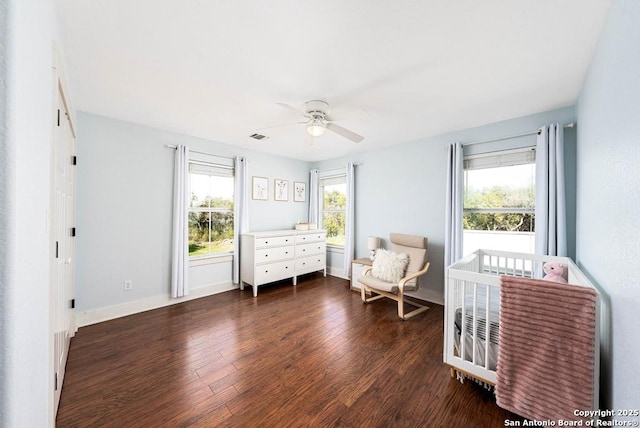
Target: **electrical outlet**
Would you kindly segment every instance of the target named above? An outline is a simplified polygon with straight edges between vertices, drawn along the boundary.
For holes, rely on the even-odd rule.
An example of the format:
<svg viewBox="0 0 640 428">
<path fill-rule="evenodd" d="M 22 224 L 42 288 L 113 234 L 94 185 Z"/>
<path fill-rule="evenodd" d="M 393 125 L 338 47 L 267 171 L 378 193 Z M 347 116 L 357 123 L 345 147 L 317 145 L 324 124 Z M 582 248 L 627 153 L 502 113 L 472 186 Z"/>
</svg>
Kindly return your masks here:
<svg viewBox="0 0 640 428">
<path fill-rule="evenodd" d="M 124 291 L 128 291 L 133 289 L 132 281 L 130 280 L 125 280 L 124 283 Z"/>
</svg>

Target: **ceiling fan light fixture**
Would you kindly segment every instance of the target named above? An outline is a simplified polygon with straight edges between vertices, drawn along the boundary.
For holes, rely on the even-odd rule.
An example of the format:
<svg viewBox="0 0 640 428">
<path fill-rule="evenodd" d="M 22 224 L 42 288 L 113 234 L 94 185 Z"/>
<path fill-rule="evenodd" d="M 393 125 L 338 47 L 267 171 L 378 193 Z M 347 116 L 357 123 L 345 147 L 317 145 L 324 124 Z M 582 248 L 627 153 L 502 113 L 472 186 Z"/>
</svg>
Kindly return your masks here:
<svg viewBox="0 0 640 428">
<path fill-rule="evenodd" d="M 314 137 L 318 137 L 324 134 L 326 130 L 326 125 L 321 122 L 320 120 L 315 119 L 309 123 L 306 127 L 306 130 L 308 134 Z"/>
</svg>

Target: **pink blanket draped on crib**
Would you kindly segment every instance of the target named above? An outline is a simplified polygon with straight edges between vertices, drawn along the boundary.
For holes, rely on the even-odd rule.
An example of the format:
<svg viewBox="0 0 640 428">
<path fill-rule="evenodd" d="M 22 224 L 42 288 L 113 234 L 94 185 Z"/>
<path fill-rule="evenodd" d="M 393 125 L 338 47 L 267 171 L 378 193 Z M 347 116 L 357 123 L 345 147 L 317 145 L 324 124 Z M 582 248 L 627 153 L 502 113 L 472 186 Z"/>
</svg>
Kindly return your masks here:
<svg viewBox="0 0 640 428">
<path fill-rule="evenodd" d="M 573 411 L 592 409 L 594 394 L 594 366 L 597 293 L 594 289 L 573 285 L 534 279 L 501 276 L 499 348 L 496 381 L 496 399 L 499 406 L 529 419 L 536 420 L 578 420 Z"/>
</svg>

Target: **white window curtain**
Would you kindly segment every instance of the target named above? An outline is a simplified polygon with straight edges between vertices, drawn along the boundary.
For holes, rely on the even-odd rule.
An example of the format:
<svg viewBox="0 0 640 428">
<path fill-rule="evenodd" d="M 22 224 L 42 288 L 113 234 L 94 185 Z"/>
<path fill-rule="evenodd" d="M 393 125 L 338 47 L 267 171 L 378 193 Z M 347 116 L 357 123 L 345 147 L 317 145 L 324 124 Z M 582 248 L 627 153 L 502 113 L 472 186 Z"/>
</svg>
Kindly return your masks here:
<svg viewBox="0 0 640 428">
<path fill-rule="evenodd" d="M 463 242 L 462 238 L 463 230 L 462 220 L 463 206 L 463 148 L 461 143 L 457 142 L 449 145 L 448 150 L 447 177 L 445 221 L 445 252 L 444 256 L 445 268 L 455 262 L 462 257 L 462 249 Z"/>
<path fill-rule="evenodd" d="M 538 134 L 536 148 L 536 196 L 535 219 L 535 253 L 542 255 L 567 256 L 567 251 L 564 165 L 563 126 L 556 123 L 541 128 Z"/>
<path fill-rule="evenodd" d="M 247 160 L 243 157 L 236 157 L 234 166 L 235 178 L 234 201 L 234 246 L 233 269 L 233 283 L 237 285 L 240 281 L 240 235 L 249 231 L 248 222 L 248 181 Z"/>
<path fill-rule="evenodd" d="M 355 181 L 354 166 L 353 162 L 348 162 L 346 169 L 346 203 L 344 257 L 344 272 L 346 277 L 350 277 L 351 273 L 351 266 L 354 255 L 355 231 L 355 220 L 354 216 L 355 212 Z"/>
<path fill-rule="evenodd" d="M 178 145 L 176 149 L 174 172 L 173 228 L 172 253 L 172 268 L 171 289 L 172 297 L 176 298 L 185 296 L 189 294 L 188 279 L 189 258 L 188 241 L 188 188 L 189 166 L 189 150 L 188 146 Z"/>
<path fill-rule="evenodd" d="M 308 222 L 313 223 L 319 224 L 319 169 L 314 169 L 310 171 L 309 198 L 309 205 Z"/>
</svg>

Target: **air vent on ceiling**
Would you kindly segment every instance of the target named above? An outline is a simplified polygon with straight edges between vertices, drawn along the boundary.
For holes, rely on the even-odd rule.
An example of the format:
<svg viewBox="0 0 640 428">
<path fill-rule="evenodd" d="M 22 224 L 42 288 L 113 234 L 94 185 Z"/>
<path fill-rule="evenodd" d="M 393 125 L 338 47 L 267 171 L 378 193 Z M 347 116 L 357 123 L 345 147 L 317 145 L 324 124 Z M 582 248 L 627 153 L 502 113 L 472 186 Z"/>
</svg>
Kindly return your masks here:
<svg viewBox="0 0 640 428">
<path fill-rule="evenodd" d="M 259 140 L 267 139 L 268 138 L 267 136 L 256 133 L 255 133 L 251 135 L 250 134 L 250 138 L 260 141 Z"/>
</svg>

